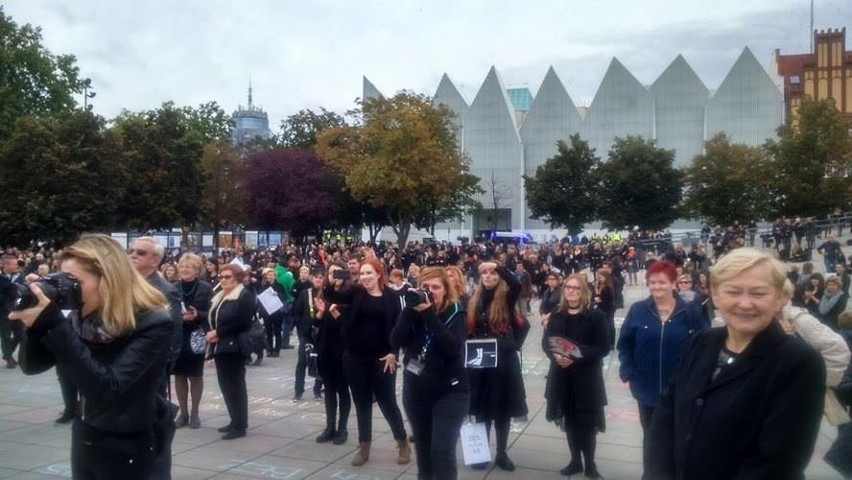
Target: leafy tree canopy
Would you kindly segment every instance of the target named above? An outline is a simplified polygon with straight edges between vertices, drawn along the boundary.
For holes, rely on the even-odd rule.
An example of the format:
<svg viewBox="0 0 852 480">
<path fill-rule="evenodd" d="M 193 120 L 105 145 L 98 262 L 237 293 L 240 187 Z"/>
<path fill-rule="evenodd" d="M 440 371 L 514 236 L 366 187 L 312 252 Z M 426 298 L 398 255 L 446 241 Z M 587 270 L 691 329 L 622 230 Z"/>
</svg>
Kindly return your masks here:
<svg viewBox="0 0 852 480">
<path fill-rule="evenodd" d="M 681 172 L 673 167 L 674 152 L 656 147 L 653 141 L 629 135 L 626 139 L 616 138 L 608 159 L 598 170 L 601 199 L 599 210 L 599 218 L 607 228 L 622 229 L 631 224 L 637 225 L 641 228 L 654 230 L 665 228 L 678 218 L 679 213 L 677 208 L 682 198 L 682 181 Z"/>
<path fill-rule="evenodd" d="M 355 199 L 388 212 L 389 220 L 401 246 L 405 245 L 411 226 L 423 221 L 425 200 L 441 207 L 432 211 L 444 210 L 454 202 L 473 203 L 472 198 L 457 198 L 458 189 L 469 181 L 469 161 L 460 154 L 451 120 L 453 116 L 447 107 L 434 107 L 429 97 L 403 92 L 389 99 L 379 98 L 362 101 L 353 113 L 356 117 L 356 124 L 330 128 L 318 135 L 317 151 L 321 159 L 342 173 L 348 190 Z"/>
<path fill-rule="evenodd" d="M 79 110 L 66 115 L 43 118 L 23 117 L 0 150 L 0 224 L 0 236 L 5 244 L 26 245 L 35 240 L 53 241 L 60 245 L 70 242 L 81 233 L 88 231 L 103 231 L 115 225 L 117 209 L 129 179 L 124 167 L 121 140 L 118 135 L 105 129 L 105 120 L 89 112 Z"/>
<path fill-rule="evenodd" d="M 737 221 L 744 224 L 770 217 L 773 192 L 773 170 L 762 149 L 741 144 L 731 144 L 723 132 L 705 143 L 705 153 L 694 158 L 692 165 L 685 170 L 685 182 L 687 197 L 684 203 L 684 211 L 692 217 L 706 219 L 714 224 L 729 225 Z"/>
<path fill-rule="evenodd" d="M 586 141 L 580 139 L 579 134 L 574 134 L 569 139 L 570 145 L 561 140 L 557 142 L 557 155 L 549 159 L 542 165 L 538 167 L 534 177 L 524 176 L 528 205 L 532 214 L 532 218 L 545 220 L 552 228 L 566 227 L 571 235 L 582 232 L 584 224 L 595 220 L 596 209 L 599 202 L 596 174 L 600 161 Z"/>
<path fill-rule="evenodd" d="M 320 107 L 320 112 L 317 113 L 309 109 L 300 110 L 298 113 L 291 115 L 281 122 L 281 133 L 277 140 L 280 145 L 286 148 L 312 148 L 316 145 L 318 133 L 328 128 L 339 127 L 346 125 L 344 118 L 336 113 Z"/>
<path fill-rule="evenodd" d="M 848 175 L 852 166 L 852 139 L 850 135 L 850 124 L 837 109 L 833 99 L 815 100 L 806 98 L 799 107 L 798 117 L 789 119 L 778 131 L 778 140 L 768 140 L 765 147 L 772 157 L 777 180 L 776 191 L 777 210 L 780 215 L 795 216 L 823 216 L 836 208 L 850 209 L 852 197 L 852 181 Z"/>
<path fill-rule="evenodd" d="M 76 105 L 73 95 L 81 91 L 81 83 L 75 57 L 71 55 L 55 55 L 43 46 L 41 29 L 27 24 L 20 26 L 15 23 L 11 17 L 5 14 L 0 5 L 0 141 L 10 135 L 17 120 L 25 116 L 41 117 L 71 111 Z"/>
</svg>

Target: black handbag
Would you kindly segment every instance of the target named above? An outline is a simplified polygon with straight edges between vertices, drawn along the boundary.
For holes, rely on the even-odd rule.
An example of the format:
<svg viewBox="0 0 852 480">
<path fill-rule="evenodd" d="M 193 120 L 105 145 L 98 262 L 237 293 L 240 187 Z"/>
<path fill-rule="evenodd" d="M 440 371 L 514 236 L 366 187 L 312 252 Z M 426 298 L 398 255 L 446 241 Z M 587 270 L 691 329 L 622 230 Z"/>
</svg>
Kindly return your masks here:
<svg viewBox="0 0 852 480">
<path fill-rule="evenodd" d="M 246 356 L 256 352 L 261 351 L 265 348 L 265 340 L 266 336 L 263 324 L 259 320 L 257 315 L 253 319 L 249 328 L 238 335 L 238 342 L 241 353 Z"/>
</svg>

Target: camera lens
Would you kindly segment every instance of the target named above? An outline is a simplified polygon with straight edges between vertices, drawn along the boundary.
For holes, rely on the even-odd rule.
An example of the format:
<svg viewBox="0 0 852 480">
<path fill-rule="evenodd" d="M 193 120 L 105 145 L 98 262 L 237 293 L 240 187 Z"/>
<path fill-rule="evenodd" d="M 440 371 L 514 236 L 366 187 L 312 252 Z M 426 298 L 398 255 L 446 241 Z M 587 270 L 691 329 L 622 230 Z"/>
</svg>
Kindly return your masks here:
<svg viewBox="0 0 852 480">
<path fill-rule="evenodd" d="M 16 284 L 12 284 L 7 287 L 3 293 L 3 301 L 5 308 L 9 311 L 15 311 L 27 309 L 37 304 L 37 301 L 35 297 L 26 285 Z"/>
</svg>

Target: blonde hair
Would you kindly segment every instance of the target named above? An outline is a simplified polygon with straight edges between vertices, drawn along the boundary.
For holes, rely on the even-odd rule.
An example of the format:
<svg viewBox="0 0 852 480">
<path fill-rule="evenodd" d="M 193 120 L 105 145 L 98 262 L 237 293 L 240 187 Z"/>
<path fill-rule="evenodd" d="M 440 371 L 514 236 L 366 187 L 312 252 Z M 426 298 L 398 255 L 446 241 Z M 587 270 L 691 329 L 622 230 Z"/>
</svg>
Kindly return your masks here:
<svg viewBox="0 0 852 480">
<path fill-rule="evenodd" d="M 569 281 L 574 280 L 578 282 L 580 287 L 580 305 L 581 311 L 587 310 L 591 307 L 592 295 L 588 284 L 586 274 L 576 273 L 568 276 L 562 283 L 562 288 L 564 289 Z M 559 311 L 564 313 L 568 311 L 568 306 L 563 292 L 561 296 L 558 308 Z"/>
<path fill-rule="evenodd" d="M 203 264 L 202 260 L 200 256 L 196 254 L 191 252 L 187 252 L 181 256 L 178 262 L 178 268 L 182 265 L 188 265 L 194 268 L 197 274 L 200 274 Z"/>
<path fill-rule="evenodd" d="M 458 295 L 466 294 L 467 285 L 465 281 L 465 276 L 461 268 L 455 265 L 450 265 L 443 268 L 448 274 L 449 279 L 451 282 L 455 282 L 455 287 Z M 454 276 L 450 278 L 449 273 L 452 272 Z"/>
<path fill-rule="evenodd" d="M 710 276 L 711 288 L 717 288 L 722 284 L 738 276 L 747 270 L 759 266 L 765 266 L 769 269 L 770 283 L 780 294 L 784 291 L 784 284 L 787 279 L 787 270 L 783 263 L 769 255 L 753 248 L 738 248 L 725 255 L 712 267 Z"/>
<path fill-rule="evenodd" d="M 100 281 L 98 291 L 102 301 L 99 313 L 105 330 L 112 336 L 123 336 L 133 331 L 136 325 L 135 318 L 136 312 L 168 308 L 163 294 L 149 283 L 130 263 L 126 254 L 118 242 L 108 236 L 100 234 L 83 235 L 79 240 L 63 251 L 60 260 L 64 261 L 72 259 L 77 261 L 84 270 L 99 277 Z"/>
<path fill-rule="evenodd" d="M 835 284 L 838 286 L 842 287 L 842 279 L 838 276 L 833 276 L 826 278 L 824 282 L 825 286 L 829 284 Z"/>
<path fill-rule="evenodd" d="M 426 267 L 421 270 L 417 283 L 420 288 L 423 282 L 434 279 L 439 279 L 445 290 L 444 302 L 440 305 L 436 305 L 437 311 L 442 312 L 450 305 L 458 300 L 458 294 L 455 287 L 442 267 Z"/>
</svg>

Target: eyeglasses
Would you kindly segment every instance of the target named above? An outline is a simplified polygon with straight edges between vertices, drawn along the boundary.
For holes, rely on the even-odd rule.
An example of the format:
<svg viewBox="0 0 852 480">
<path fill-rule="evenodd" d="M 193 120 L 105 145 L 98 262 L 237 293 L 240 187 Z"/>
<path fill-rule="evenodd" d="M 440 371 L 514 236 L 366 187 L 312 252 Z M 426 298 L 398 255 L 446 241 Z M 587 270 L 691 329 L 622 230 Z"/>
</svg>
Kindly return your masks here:
<svg viewBox="0 0 852 480">
<path fill-rule="evenodd" d="M 140 249 L 129 249 L 127 254 L 131 255 L 135 254 L 138 256 L 145 256 L 149 254 L 150 253 L 146 250 Z"/>
<path fill-rule="evenodd" d="M 234 278 L 234 276 L 232 275 L 220 275 L 220 279 L 223 280 L 229 280 Z"/>
<path fill-rule="evenodd" d="M 573 291 L 580 291 L 581 289 L 581 287 L 577 286 L 573 286 L 567 285 L 569 286 L 564 286 L 565 291 L 566 290 Z"/>
<path fill-rule="evenodd" d="M 691 284 L 694 282 L 690 281 L 680 281 L 677 283 L 682 284 Z"/>
</svg>

